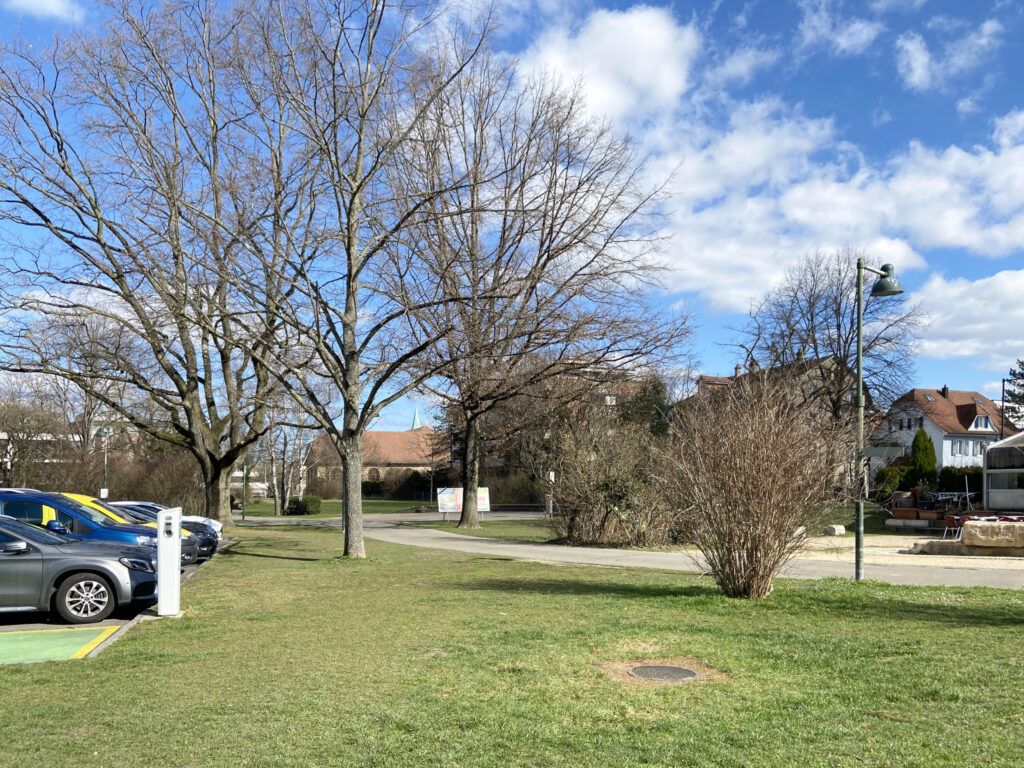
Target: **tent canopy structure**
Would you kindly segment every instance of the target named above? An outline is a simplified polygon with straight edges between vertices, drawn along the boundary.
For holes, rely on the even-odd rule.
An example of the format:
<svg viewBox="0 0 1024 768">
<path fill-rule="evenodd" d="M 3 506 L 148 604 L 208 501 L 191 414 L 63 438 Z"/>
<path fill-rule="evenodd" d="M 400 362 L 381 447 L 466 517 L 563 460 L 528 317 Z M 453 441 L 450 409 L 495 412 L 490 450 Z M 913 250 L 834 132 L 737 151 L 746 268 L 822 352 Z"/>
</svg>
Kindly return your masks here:
<svg viewBox="0 0 1024 768">
<path fill-rule="evenodd" d="M 1007 511 L 1024 511 L 1024 431 L 991 445 L 985 453 L 985 508 L 990 510 Z"/>
</svg>

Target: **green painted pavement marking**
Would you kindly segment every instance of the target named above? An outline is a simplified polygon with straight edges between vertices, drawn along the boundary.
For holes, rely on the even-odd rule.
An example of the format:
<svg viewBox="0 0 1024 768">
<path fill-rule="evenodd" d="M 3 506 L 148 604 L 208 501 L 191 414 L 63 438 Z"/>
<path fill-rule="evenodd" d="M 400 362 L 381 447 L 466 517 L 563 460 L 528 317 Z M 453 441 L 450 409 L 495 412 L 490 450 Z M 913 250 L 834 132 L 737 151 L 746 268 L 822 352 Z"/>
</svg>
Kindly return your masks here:
<svg viewBox="0 0 1024 768">
<path fill-rule="evenodd" d="M 0 634 L 0 665 L 41 661 L 59 660 L 83 657 L 118 629 L 117 625 L 98 627 L 4 632 Z"/>
</svg>

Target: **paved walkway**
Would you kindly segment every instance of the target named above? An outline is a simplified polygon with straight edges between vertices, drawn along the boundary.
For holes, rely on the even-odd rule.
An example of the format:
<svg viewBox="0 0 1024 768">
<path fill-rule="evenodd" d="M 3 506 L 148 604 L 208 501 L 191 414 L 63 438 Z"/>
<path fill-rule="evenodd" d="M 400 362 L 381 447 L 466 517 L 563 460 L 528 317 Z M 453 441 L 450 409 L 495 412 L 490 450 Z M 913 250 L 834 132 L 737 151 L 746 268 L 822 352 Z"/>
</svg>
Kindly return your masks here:
<svg viewBox="0 0 1024 768">
<path fill-rule="evenodd" d="M 490 556 L 538 561 L 699 572 L 702 564 L 701 556 L 694 552 L 655 552 L 579 547 L 491 539 L 403 525 L 407 522 L 440 522 L 440 517 L 432 514 L 401 513 L 364 516 L 364 535 L 368 538 L 399 544 Z M 1015 589 L 1024 588 L 1024 558 L 971 558 L 905 554 L 916 539 L 881 535 L 865 537 L 865 577 L 895 584 L 938 586 L 985 586 Z M 781 574 L 786 577 L 804 579 L 835 577 L 852 578 L 854 568 L 853 537 L 823 537 L 813 540 L 810 549 L 788 564 Z M 298 521 L 293 518 L 250 518 L 243 525 L 305 525 L 341 527 L 340 517 Z M 487 519 L 521 519 L 527 516 L 520 513 L 492 513 Z"/>
</svg>

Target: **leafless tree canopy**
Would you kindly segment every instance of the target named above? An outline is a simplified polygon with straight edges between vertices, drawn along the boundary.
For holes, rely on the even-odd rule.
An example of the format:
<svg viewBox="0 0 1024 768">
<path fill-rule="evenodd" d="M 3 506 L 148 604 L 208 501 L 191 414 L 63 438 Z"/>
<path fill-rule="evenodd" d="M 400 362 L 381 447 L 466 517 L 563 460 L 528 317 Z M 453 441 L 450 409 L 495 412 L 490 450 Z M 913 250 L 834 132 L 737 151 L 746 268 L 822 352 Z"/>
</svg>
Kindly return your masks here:
<svg viewBox="0 0 1024 768">
<path fill-rule="evenodd" d="M 770 594 L 775 576 L 804 543 L 807 529 L 816 524 L 822 509 L 848 498 L 848 472 L 855 434 L 848 425 L 826 417 L 821 410 L 809 407 L 790 382 L 761 375 L 742 378 L 731 385 L 690 399 L 676 408 L 664 472 L 666 493 L 677 514 L 683 536 L 701 548 L 709 572 L 727 596 L 761 598 Z"/>
<path fill-rule="evenodd" d="M 286 127 L 295 119 L 265 80 L 257 59 L 264 3 L 218 5 L 198 1 L 178 3 L 105 3 L 106 24 L 98 34 L 72 33 L 45 51 L 23 44 L 4 45 L 0 70 L 0 215 L 10 248 L 3 261 L 4 368 L 55 375 L 72 382 L 137 429 L 192 452 L 207 482 L 209 511 L 227 521 L 227 477 L 266 428 L 266 400 L 275 383 L 264 362 L 270 348 L 288 341 L 277 316 L 245 300 L 232 279 L 239 268 L 246 269 L 246 280 L 267 295 L 285 298 L 291 290 L 281 266 L 303 240 L 311 192 L 310 154 Z"/>
<path fill-rule="evenodd" d="M 541 383 L 558 378 L 587 382 L 587 372 L 598 367 L 606 374 L 648 361 L 683 343 L 688 334 L 684 322 L 670 322 L 647 309 L 637 294 L 655 280 L 656 271 L 650 259 L 655 191 L 641 182 L 641 165 L 629 141 L 614 135 L 608 125 L 585 118 L 580 92 L 542 79 L 521 82 L 508 64 L 481 53 L 435 102 L 393 168 L 394 186 L 410 195 L 420 188 L 441 188 L 451 179 L 465 179 L 423 205 L 404 237 L 410 259 L 424 260 L 438 299 L 406 317 L 415 339 L 433 340 L 422 359 L 427 370 L 438 372 L 422 385 L 448 403 L 449 421 L 459 431 L 465 496 L 460 527 L 478 527 L 474 491 L 478 484 L 480 421 L 485 414 L 509 399 L 538 392 Z"/>
<path fill-rule="evenodd" d="M 784 280 L 754 307 L 737 343 L 749 366 L 753 360 L 763 368 L 791 363 L 803 355 L 809 360 L 825 361 L 834 357 L 846 365 L 837 371 L 831 366 L 821 368 L 822 396 L 837 419 L 850 409 L 850 394 L 856 387 L 856 265 L 859 254 L 847 248 L 833 253 L 815 252 L 787 271 Z M 918 308 L 908 304 L 903 296 L 870 298 L 870 284 L 866 279 L 865 293 L 863 354 L 865 383 L 875 402 L 884 408 L 905 392 L 913 371 L 912 342 L 922 320 Z"/>
</svg>

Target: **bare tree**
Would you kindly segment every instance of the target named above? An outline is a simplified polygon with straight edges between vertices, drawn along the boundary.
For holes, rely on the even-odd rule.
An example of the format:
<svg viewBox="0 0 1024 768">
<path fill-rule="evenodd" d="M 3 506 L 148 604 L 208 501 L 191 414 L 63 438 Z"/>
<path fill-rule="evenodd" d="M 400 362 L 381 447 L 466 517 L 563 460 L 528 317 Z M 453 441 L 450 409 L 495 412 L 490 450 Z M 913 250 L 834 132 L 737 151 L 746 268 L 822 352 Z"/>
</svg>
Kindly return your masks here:
<svg viewBox="0 0 1024 768">
<path fill-rule="evenodd" d="M 849 469 L 855 433 L 847 423 L 824 417 L 828 409 L 808 407 L 796 383 L 783 377 L 762 375 L 741 378 L 728 386 L 689 398 L 676 408 L 664 474 L 665 490 L 669 503 L 675 506 L 682 535 L 697 545 L 705 557 L 707 570 L 728 597 L 764 598 L 772 591 L 774 577 L 805 543 L 807 529 L 818 521 L 823 510 L 849 497 Z"/>
<path fill-rule="evenodd" d="M 486 22 L 469 31 L 424 3 L 389 3 L 382 0 L 299 0 L 277 3 L 263 15 L 257 55 L 315 161 L 320 185 L 308 227 L 316 232 L 311 251 L 294 254 L 288 266 L 293 295 L 284 301 L 263 290 L 253 293 L 251 301 L 282 320 L 301 340 L 296 347 L 316 360 L 314 365 L 268 348 L 282 384 L 329 435 L 341 459 L 346 522 L 345 555 L 365 557 L 361 519 L 362 435 L 383 408 L 414 388 L 429 371 L 409 366 L 436 338 L 409 338 L 407 316 L 439 300 L 436 289 L 425 280 L 420 261 L 407 253 L 402 234 L 424 205 L 460 179 L 411 190 L 394 189 L 386 172 L 440 96 L 474 56 L 486 31 Z M 330 395 L 322 395 L 324 382 L 330 384 Z"/>
<path fill-rule="evenodd" d="M 290 289 L 280 265 L 304 247 L 315 174 L 302 138 L 289 128 L 293 117 L 287 105 L 262 77 L 257 21 L 271 1 L 221 6 L 196 0 L 164 4 L 104 2 L 105 25 L 99 34 L 73 33 L 43 51 L 26 44 L 4 44 L 0 56 L 0 216 L 10 248 L 3 256 L 4 368 L 61 377 L 141 431 L 193 453 L 203 473 L 208 513 L 229 524 L 228 477 L 267 428 L 266 404 L 277 379 L 266 368 L 270 348 L 281 343 L 294 350 L 270 304 L 287 298 Z M 250 288 L 274 298 L 257 307 L 235 288 L 233 271 L 242 268 Z"/>
<path fill-rule="evenodd" d="M 79 447 L 70 440 L 62 414 L 51 402 L 37 396 L 30 388 L 26 389 L 13 380 L 7 380 L 0 392 L 0 486 L 25 486 L 52 470 L 52 462 L 65 457 Z"/>
<path fill-rule="evenodd" d="M 818 398 L 827 403 L 834 418 L 848 417 L 854 402 L 851 395 L 856 387 L 856 362 L 857 344 L 856 310 L 857 302 L 856 265 L 859 254 L 848 248 L 833 253 L 815 252 L 787 271 L 784 280 L 754 307 L 736 345 L 744 354 L 748 366 L 770 367 L 789 364 L 805 358 L 818 374 Z M 863 355 L 865 384 L 877 404 L 885 407 L 905 391 L 913 371 L 912 341 L 922 321 L 920 310 L 901 297 L 872 298 L 865 290 Z"/>
<path fill-rule="evenodd" d="M 439 372 L 422 385 L 447 402 L 448 420 L 458 432 L 464 493 L 460 527 L 479 527 L 476 492 L 479 482 L 481 421 L 508 399 L 538 391 L 541 382 L 569 377 L 581 384 L 595 382 L 651 359 L 682 343 L 688 334 L 684 322 L 667 322 L 644 306 L 641 294 L 654 280 L 650 218 L 656 191 L 642 183 L 642 167 L 629 141 L 615 135 L 607 124 L 586 119 L 580 91 L 541 80 L 520 83 L 509 65 L 482 54 L 435 102 L 394 170 L 394 186 L 408 190 L 441 187 L 447 179 L 464 176 L 465 182 L 426 203 L 406 236 L 412 254 L 428 254 L 429 281 L 438 288 L 441 300 L 407 316 L 412 334 L 426 342 L 434 339 L 423 358 L 428 369 Z"/>
</svg>

